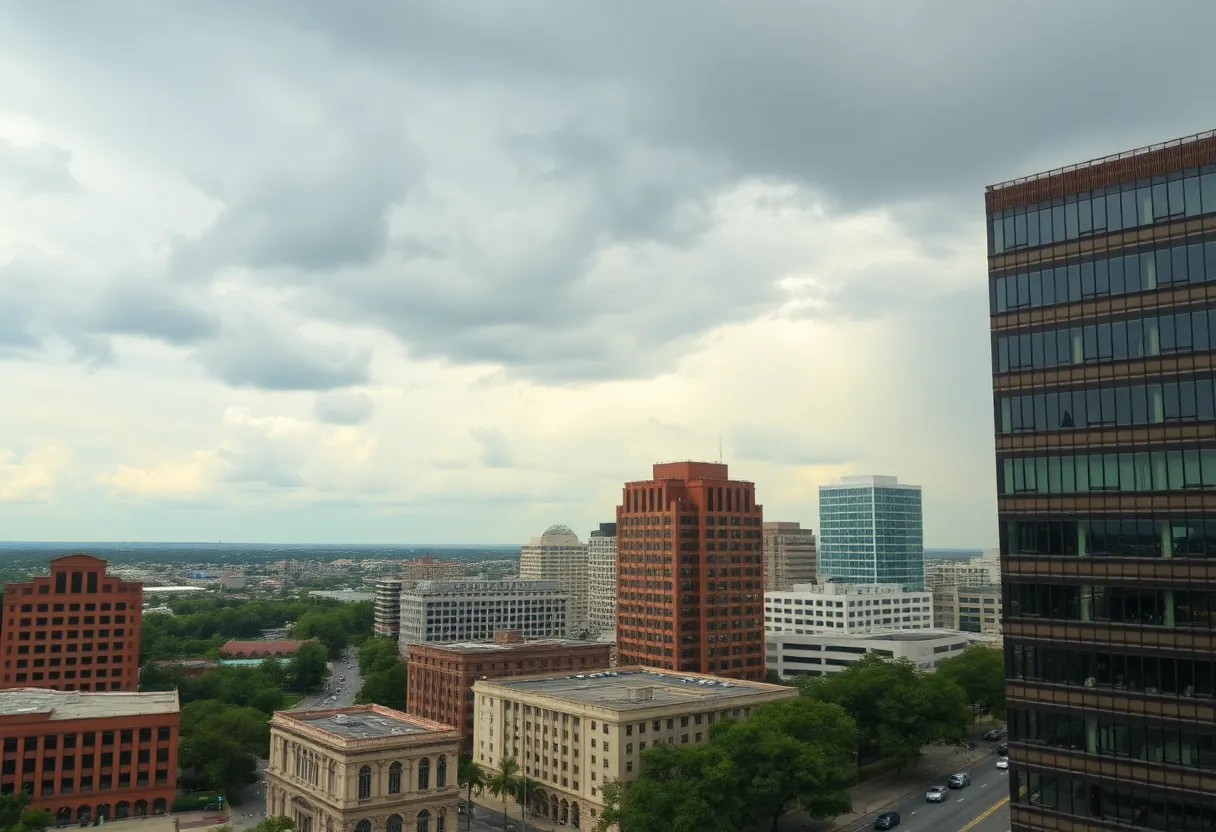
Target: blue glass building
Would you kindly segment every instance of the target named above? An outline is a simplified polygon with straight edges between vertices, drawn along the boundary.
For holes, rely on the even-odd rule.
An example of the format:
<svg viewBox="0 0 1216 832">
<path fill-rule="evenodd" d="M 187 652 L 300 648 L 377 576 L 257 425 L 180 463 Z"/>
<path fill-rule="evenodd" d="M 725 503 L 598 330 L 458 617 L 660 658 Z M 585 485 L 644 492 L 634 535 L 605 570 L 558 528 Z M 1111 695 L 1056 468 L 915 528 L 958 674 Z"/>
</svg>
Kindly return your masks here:
<svg viewBox="0 0 1216 832">
<path fill-rule="evenodd" d="M 827 578 L 850 583 L 881 584 L 898 584 L 910 589 L 923 590 L 925 585 L 922 506 L 920 486 L 900 484 L 895 476 L 851 476 L 842 478 L 838 484 L 821 486 L 819 490 L 820 506 L 819 572 Z"/>
</svg>

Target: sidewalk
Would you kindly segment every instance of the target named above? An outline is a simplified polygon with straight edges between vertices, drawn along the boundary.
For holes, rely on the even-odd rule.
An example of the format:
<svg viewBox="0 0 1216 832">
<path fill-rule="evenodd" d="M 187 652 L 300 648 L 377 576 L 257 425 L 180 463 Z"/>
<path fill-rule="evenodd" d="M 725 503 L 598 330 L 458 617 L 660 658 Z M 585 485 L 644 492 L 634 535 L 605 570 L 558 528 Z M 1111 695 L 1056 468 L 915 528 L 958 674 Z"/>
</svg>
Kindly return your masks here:
<svg viewBox="0 0 1216 832">
<path fill-rule="evenodd" d="M 568 825 L 564 826 L 544 818 L 528 813 L 526 820 L 527 829 L 543 832 L 568 832 L 572 828 Z M 478 794 L 474 794 L 472 801 L 475 806 L 486 811 L 496 813 L 500 819 L 503 812 L 503 802 L 487 793 Z M 506 816 L 509 822 L 513 823 L 516 830 L 522 832 L 522 827 L 520 821 L 520 806 L 513 801 L 508 801 L 506 807 Z M 584 819 L 582 826 L 584 831 L 593 828 L 594 824 L 589 826 Z M 486 817 L 479 811 L 477 816 L 481 818 Z"/>
</svg>

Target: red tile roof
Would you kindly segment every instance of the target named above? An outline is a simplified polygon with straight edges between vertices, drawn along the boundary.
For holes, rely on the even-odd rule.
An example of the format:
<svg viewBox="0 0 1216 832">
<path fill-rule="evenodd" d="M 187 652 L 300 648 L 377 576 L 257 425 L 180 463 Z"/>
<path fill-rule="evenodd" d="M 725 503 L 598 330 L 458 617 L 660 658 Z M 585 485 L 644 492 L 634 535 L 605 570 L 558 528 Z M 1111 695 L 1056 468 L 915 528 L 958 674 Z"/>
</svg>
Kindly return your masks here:
<svg viewBox="0 0 1216 832">
<path fill-rule="evenodd" d="M 303 641 L 297 640 L 248 641 L 231 640 L 220 647 L 220 653 L 232 656 L 244 655 L 254 657 L 269 656 L 287 656 L 295 654 L 303 644 L 318 642 L 316 638 Z"/>
</svg>

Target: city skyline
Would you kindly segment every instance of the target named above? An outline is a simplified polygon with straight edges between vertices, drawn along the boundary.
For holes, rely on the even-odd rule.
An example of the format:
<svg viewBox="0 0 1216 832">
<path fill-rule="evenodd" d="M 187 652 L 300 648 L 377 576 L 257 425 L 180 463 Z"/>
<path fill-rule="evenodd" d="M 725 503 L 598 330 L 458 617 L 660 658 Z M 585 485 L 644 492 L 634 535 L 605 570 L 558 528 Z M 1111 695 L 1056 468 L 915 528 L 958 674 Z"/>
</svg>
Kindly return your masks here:
<svg viewBox="0 0 1216 832">
<path fill-rule="evenodd" d="M 1051 19 L 1049 54 L 1089 41 L 1099 4 L 1029 2 L 1001 12 L 950 1 L 879 16 L 856 2 L 743 10 L 672 2 L 666 15 L 519 3 L 508 16 L 488 7 L 430 3 L 332 16 L 324 6 L 178 8 L 150 18 L 122 4 L 104 11 L 37 4 L 0 11 L 6 44 L 0 77 L 14 93 L 0 111 L 0 353 L 7 385 L 0 421 L 0 525 L 16 540 L 238 540 L 256 542 L 521 542 L 554 521 L 584 532 L 603 520 L 621 481 L 658 460 L 720 458 L 761 487 L 770 517 L 814 525 L 817 486 L 847 474 L 884 471 L 924 486 L 926 539 L 932 546 L 994 546 L 997 537 L 987 355 L 984 220 L 975 195 L 988 182 L 1204 129 L 1214 94 L 1195 69 L 1216 10 L 1203 5 L 1123 10 L 1081 67 L 1049 72 L 1023 49 Z M 1126 56 L 1154 39 L 1174 44 L 1157 71 L 1181 80 L 1168 96 L 1125 66 Z M 1008 123 L 1008 102 L 992 93 L 1012 77 L 1046 122 Z M 673 39 L 700 45 L 674 61 Z"/>
</svg>

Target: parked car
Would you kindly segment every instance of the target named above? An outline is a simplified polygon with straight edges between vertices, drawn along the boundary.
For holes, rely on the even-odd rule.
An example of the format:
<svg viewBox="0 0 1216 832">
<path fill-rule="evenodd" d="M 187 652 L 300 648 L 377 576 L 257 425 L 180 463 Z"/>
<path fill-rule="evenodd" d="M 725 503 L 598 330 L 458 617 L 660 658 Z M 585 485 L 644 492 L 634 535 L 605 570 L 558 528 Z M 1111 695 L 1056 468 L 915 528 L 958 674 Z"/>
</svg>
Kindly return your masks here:
<svg viewBox="0 0 1216 832">
<path fill-rule="evenodd" d="M 1000 756 L 1008 756 L 1008 744 L 1009 743 L 1005 742 L 1000 744 L 997 748 L 997 754 Z"/>
<path fill-rule="evenodd" d="M 959 789 L 967 787 L 972 783 L 969 774 L 960 772 L 951 775 L 948 782 L 949 787 L 953 789 Z"/>
<path fill-rule="evenodd" d="M 874 823 L 873 829 L 884 830 L 889 830 L 901 824 L 900 815 L 896 812 L 887 812 L 878 816 Z"/>
<path fill-rule="evenodd" d="M 995 728 L 986 732 L 982 737 L 986 741 L 997 741 L 1005 738 L 1007 731 L 1003 728 Z"/>
<path fill-rule="evenodd" d="M 1007 770 L 1009 766 L 1009 762 L 1007 757 L 998 757 L 996 764 L 997 769 Z"/>
<path fill-rule="evenodd" d="M 937 785 L 929 788 L 926 793 L 926 802 L 944 802 L 947 794 L 947 789 L 945 786 Z"/>
</svg>

